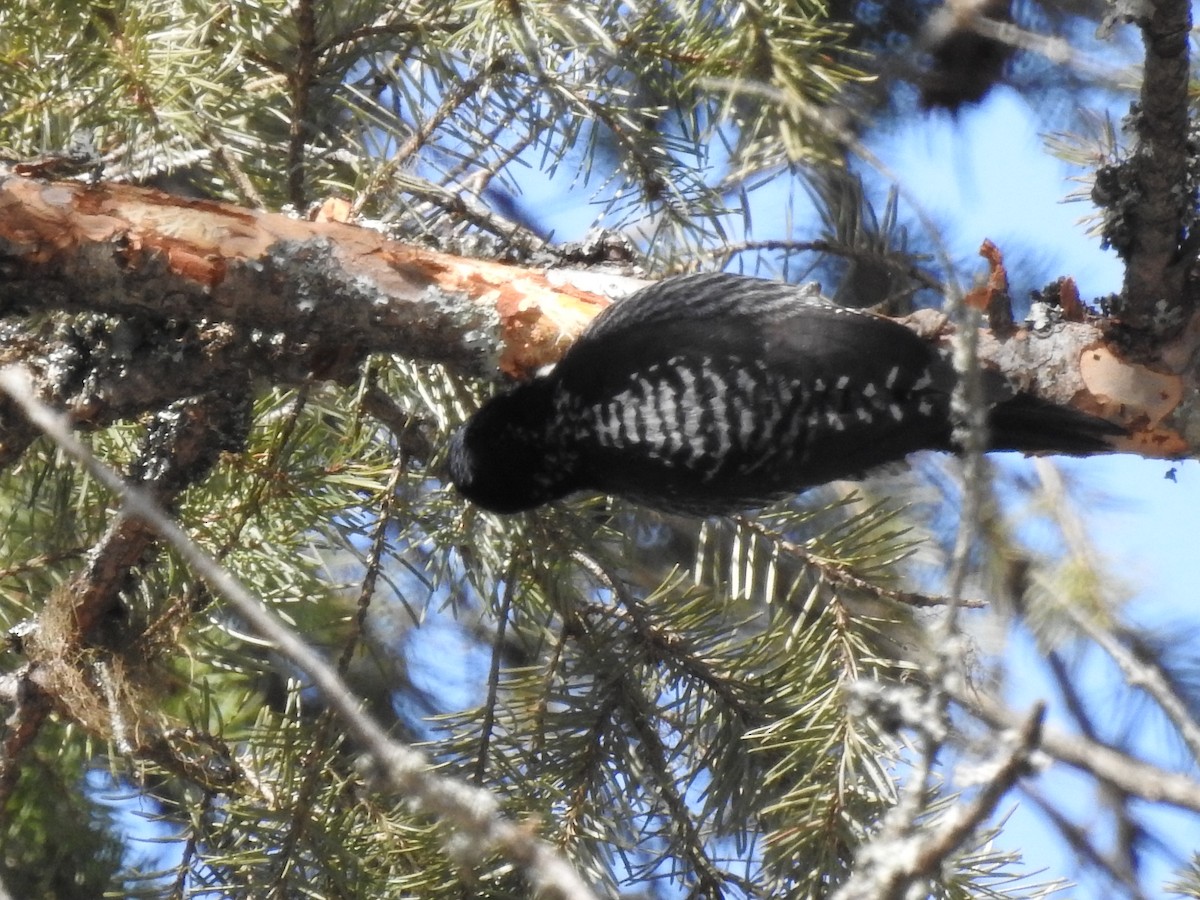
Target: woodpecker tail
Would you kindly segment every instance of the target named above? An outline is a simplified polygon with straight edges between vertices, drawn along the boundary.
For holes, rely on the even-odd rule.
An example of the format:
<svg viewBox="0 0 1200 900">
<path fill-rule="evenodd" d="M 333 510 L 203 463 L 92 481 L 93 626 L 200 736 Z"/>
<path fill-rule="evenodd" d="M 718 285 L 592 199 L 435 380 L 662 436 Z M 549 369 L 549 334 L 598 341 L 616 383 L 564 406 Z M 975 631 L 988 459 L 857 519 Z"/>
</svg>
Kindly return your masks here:
<svg viewBox="0 0 1200 900">
<path fill-rule="evenodd" d="M 1115 450 L 1110 438 L 1128 434 L 1126 429 L 1107 420 L 1076 410 L 1056 405 L 1025 394 L 1018 394 L 993 406 L 989 414 L 990 439 L 989 448 L 993 450 L 1011 450 L 1029 453 L 1056 453 L 1079 456 Z"/>
</svg>

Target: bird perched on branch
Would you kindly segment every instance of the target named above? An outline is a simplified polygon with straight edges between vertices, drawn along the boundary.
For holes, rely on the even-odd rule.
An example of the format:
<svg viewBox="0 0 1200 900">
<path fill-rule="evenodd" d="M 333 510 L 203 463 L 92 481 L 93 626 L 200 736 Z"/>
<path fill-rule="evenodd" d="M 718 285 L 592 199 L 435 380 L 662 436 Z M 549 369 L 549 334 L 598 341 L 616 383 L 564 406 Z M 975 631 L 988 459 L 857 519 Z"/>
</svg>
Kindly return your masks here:
<svg viewBox="0 0 1200 900">
<path fill-rule="evenodd" d="M 950 396 L 957 373 L 934 347 L 896 321 L 829 303 L 815 289 L 727 274 L 704 274 L 666 279 L 613 304 L 593 321 L 553 369 L 488 401 L 453 438 L 449 455 L 450 478 L 463 495 L 485 509 L 502 513 L 520 512 L 585 489 L 620 495 L 660 508 L 708 515 L 760 506 L 786 495 L 896 461 L 917 450 L 953 450 Z M 1124 430 L 1104 420 L 1012 391 L 998 375 L 985 380 L 988 397 L 989 448 L 1078 454 L 1110 449 L 1105 439 Z"/>
</svg>

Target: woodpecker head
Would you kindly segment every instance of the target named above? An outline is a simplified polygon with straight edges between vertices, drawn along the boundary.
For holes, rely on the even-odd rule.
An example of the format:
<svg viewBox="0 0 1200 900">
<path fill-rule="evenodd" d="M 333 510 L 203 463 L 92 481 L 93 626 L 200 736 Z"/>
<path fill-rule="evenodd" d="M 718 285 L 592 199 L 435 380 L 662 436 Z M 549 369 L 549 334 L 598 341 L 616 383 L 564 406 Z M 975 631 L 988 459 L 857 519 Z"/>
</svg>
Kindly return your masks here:
<svg viewBox="0 0 1200 900">
<path fill-rule="evenodd" d="M 559 498 L 575 490 L 575 476 L 568 455 L 563 452 L 551 401 L 554 387 L 545 379 L 539 378 L 518 387 L 511 392 L 492 398 L 452 438 L 449 454 L 449 477 L 462 495 L 482 508 L 499 513 L 512 513 L 532 508 Z"/>
</svg>

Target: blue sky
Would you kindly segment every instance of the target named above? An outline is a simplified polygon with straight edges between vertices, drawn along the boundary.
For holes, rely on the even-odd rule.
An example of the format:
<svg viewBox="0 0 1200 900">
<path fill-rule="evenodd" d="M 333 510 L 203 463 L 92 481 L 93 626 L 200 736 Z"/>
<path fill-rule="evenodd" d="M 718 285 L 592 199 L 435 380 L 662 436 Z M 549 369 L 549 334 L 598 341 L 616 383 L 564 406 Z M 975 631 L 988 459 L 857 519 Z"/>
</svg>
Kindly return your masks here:
<svg viewBox="0 0 1200 900">
<path fill-rule="evenodd" d="M 1077 186 L 1068 179 L 1079 171 L 1044 152 L 1042 133 L 1069 129 L 1071 123 L 1047 124 L 1015 93 L 1004 88 L 957 118 L 917 116 L 895 126 L 884 139 L 872 138 L 870 148 L 899 181 L 907 199 L 920 203 L 925 216 L 943 225 L 942 236 L 953 259 L 969 261 L 965 271 L 987 271 L 976 250 L 987 237 L 1005 252 L 1015 297 L 1060 275 L 1073 275 L 1085 300 L 1121 289 L 1122 267 L 1114 252 L 1103 250 L 1078 221 L 1093 211 L 1089 204 L 1061 202 Z M 1200 569 L 1195 548 L 1196 510 L 1200 510 L 1200 465 L 1195 461 L 1173 462 L 1116 456 L 1063 463 L 1111 501 L 1087 509 L 1085 517 L 1095 544 L 1110 570 L 1132 590 L 1127 615 L 1142 626 L 1179 628 L 1182 621 L 1200 625 Z M 1105 898 L 1112 895 L 1108 885 L 1080 873 L 1067 847 L 1029 806 L 1012 793 L 1001 806 L 1002 814 L 1012 813 L 1000 844 L 1023 852 L 1028 867 L 1077 880 L 1079 885 L 1062 896 Z M 1068 727 L 1037 650 L 1026 636 L 1013 635 L 1005 656 L 1009 672 L 1018 674 L 1009 687 L 1008 700 L 1021 709 L 1040 698 L 1050 701 L 1049 721 Z M 579 196 L 552 181 L 528 180 L 522 200 L 556 230 L 556 240 L 579 238 L 598 209 L 579 203 Z M 1151 821 L 1177 855 L 1151 855 L 1145 860 L 1144 881 L 1153 894 L 1200 843 L 1200 820 L 1188 814 L 1156 810 Z M 789 211 L 799 240 L 814 237 L 817 226 L 803 191 L 769 190 L 752 195 L 757 238 L 784 236 Z M 1083 824 L 1094 820 L 1095 799 L 1086 781 L 1057 766 L 1037 781 L 1039 789 L 1056 799 Z M 1093 696 L 1128 705 L 1131 698 L 1119 695 L 1119 676 L 1095 653 L 1084 664 Z M 1141 747 L 1153 761 L 1169 766 L 1182 764 L 1167 728 L 1152 721 L 1141 737 Z M 887 184 L 873 194 L 881 204 Z M 1165 477 L 1174 468 L 1176 481 Z"/>
<path fill-rule="evenodd" d="M 1046 262 L 1046 276 L 1073 275 L 1085 299 L 1120 289 L 1122 268 L 1114 253 L 1102 250 L 1076 221 L 1091 210 L 1087 204 L 1057 202 L 1074 187 L 1067 179 L 1078 171 L 1043 152 L 1039 123 L 1021 99 L 1006 89 L 993 95 L 983 106 L 965 113 L 958 122 L 921 119 L 894 133 L 876 152 L 938 221 L 956 223 L 943 234 L 955 257 L 969 257 L 986 236 L 1013 257 L 1032 249 L 1028 258 Z M 1153 628 L 1200 627 L 1200 566 L 1197 554 L 1200 466 L 1196 461 L 1173 462 L 1118 456 L 1063 463 L 1111 501 L 1086 510 L 1086 520 L 1097 548 L 1109 571 L 1131 591 L 1126 614 L 1139 624 Z M 1081 878 L 1068 849 L 1037 815 L 1011 795 L 1001 807 L 1004 812 L 1014 809 L 1001 844 L 1021 850 L 1030 866 L 1072 878 Z M 1037 648 L 1018 634 L 1008 650 L 1009 671 L 1019 673 L 1009 686 L 1009 700 L 1020 709 L 1041 698 L 1051 701 L 1049 720 L 1063 723 L 1051 684 L 1041 672 Z M 1095 798 L 1086 782 L 1058 768 L 1039 779 L 1039 787 L 1060 801 L 1083 825 L 1094 819 Z M 1185 857 L 1200 847 L 1200 820 L 1189 814 L 1156 810 L 1150 821 L 1174 850 Z M 1140 735 L 1140 744 L 1152 760 L 1176 768 L 1184 761 L 1166 727 L 1152 722 Z M 1111 668 L 1094 652 L 1083 665 L 1093 696 L 1127 706 L 1131 699 L 1119 697 Z M 1177 861 L 1156 853 L 1145 860 L 1145 881 L 1152 892 L 1172 877 Z M 1070 897 L 1111 897 L 1106 883 L 1083 878 Z M 1175 481 L 1165 477 L 1174 468 Z"/>
<path fill-rule="evenodd" d="M 1015 279 L 1022 274 L 1016 260 L 1041 262 L 1042 271 L 1025 289 L 1062 274 L 1074 276 L 1085 299 L 1120 289 L 1122 271 L 1116 255 L 1102 250 L 1076 221 L 1090 210 L 1086 205 L 1059 202 L 1073 187 L 1067 180 L 1074 170 L 1043 152 L 1040 132 L 1046 129 L 1017 95 L 1002 89 L 977 109 L 967 110 L 958 119 L 915 117 L 870 146 L 935 221 L 953 224 L 942 235 L 955 259 L 972 259 L 982 239 L 991 238 L 1009 257 Z M 1087 512 L 1095 543 L 1110 567 L 1134 592 L 1128 609 L 1132 618 L 1150 627 L 1188 622 L 1200 626 L 1200 571 L 1196 551 L 1196 511 L 1200 509 L 1200 465 L 1120 457 L 1069 463 L 1115 501 Z M 581 203 L 579 193 L 562 189 L 569 176 L 546 180 L 531 171 L 523 202 L 556 228 L 559 241 L 580 237 L 598 209 Z M 1025 805 L 1017 804 L 1001 843 L 1022 851 L 1030 867 L 1069 877 L 1078 875 L 1066 849 Z M 1009 652 L 1010 669 L 1023 675 L 1014 681 L 1008 698 L 1019 707 L 1054 694 L 1038 670 L 1037 650 L 1018 636 Z M 1153 820 L 1177 851 L 1184 854 L 1200 844 L 1200 822 L 1193 816 L 1157 811 Z M 1092 799 L 1084 781 L 1052 773 L 1044 779 L 1047 791 L 1067 801 L 1068 809 L 1086 821 Z M 1150 727 L 1144 736 L 1145 750 L 1163 765 L 1180 761 L 1164 728 Z M 755 218 L 759 237 L 773 236 L 782 228 L 783 210 L 764 208 L 771 196 L 758 198 Z M 1174 870 L 1167 856 L 1147 860 L 1147 884 L 1158 885 Z M 1092 665 L 1097 695 L 1114 692 L 1112 674 L 1098 662 Z M 1109 897 L 1104 883 L 1084 880 L 1071 897 Z M 459 636 L 452 629 L 441 635 L 454 656 L 461 655 Z M 813 237 L 813 224 L 795 209 L 800 237 Z M 457 683 L 450 686 L 465 698 L 471 686 Z M 1006 814 L 1018 801 L 1013 794 L 1001 806 Z M 444 653 L 447 645 L 439 643 L 431 651 Z M 1177 480 L 1164 477 L 1173 467 Z M 1052 708 L 1051 720 L 1062 719 Z"/>
</svg>

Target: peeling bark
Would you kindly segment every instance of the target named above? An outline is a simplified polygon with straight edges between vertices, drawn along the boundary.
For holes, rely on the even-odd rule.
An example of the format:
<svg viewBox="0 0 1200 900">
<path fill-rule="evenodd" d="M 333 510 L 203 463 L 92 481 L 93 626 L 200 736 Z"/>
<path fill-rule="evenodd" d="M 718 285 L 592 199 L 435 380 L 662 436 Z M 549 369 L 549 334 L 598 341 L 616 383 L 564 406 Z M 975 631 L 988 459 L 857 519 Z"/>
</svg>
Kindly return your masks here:
<svg viewBox="0 0 1200 900">
<path fill-rule="evenodd" d="M 84 424 L 104 424 L 197 392 L 225 379 L 229 386 L 264 376 L 279 384 L 296 384 L 310 377 L 348 381 L 370 353 L 391 353 L 475 373 L 501 372 L 518 378 L 554 361 L 609 299 L 642 283 L 619 275 L 562 269 L 525 268 L 442 253 L 392 241 L 371 230 L 330 221 L 310 222 L 123 185 L 52 184 L 13 176 L 0 182 L 0 313 L 89 311 L 147 322 L 150 333 L 106 367 L 95 364 L 87 387 L 62 390 L 48 364 L 42 365 L 43 389 Z M 1024 392 L 1121 422 L 1132 434 L 1113 448 L 1163 458 L 1192 454 L 1200 439 L 1188 425 L 1197 393 L 1192 362 L 1200 353 L 1200 325 L 1187 329 L 1155 359 L 1128 360 L 1101 320 L 1081 321 L 1078 310 L 1043 329 L 1017 328 L 1004 335 L 985 331 L 980 357 Z M 944 318 L 923 312 L 906 323 L 930 339 L 946 339 Z M 13 459 L 28 436 L 14 423 L 0 435 L 0 461 Z M 0 359 L 29 361 L 30 342 L 0 339 Z M 170 378 L 162 378 L 164 359 L 170 359 Z"/>
<path fill-rule="evenodd" d="M 83 311 L 181 321 L 220 321 L 274 337 L 322 378 L 348 377 L 365 355 L 384 351 L 479 373 L 490 370 L 497 345 L 507 348 L 497 363 L 514 375 L 542 364 L 607 301 L 604 297 L 560 281 L 553 287 L 544 272 L 436 252 L 389 240 L 374 231 L 334 222 L 308 222 L 213 202 L 192 200 L 129 185 L 50 183 L 10 176 L 0 181 L 0 312 Z"/>
</svg>

